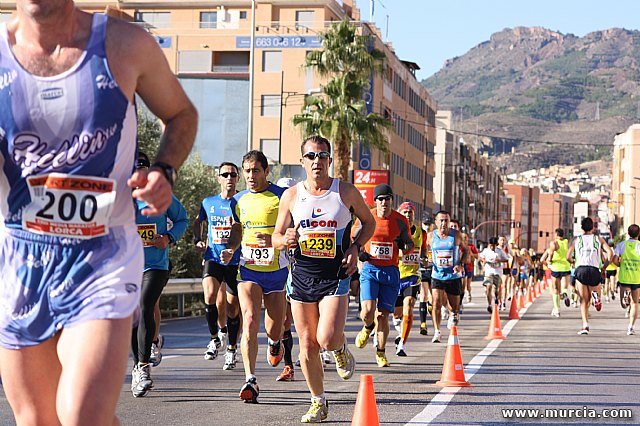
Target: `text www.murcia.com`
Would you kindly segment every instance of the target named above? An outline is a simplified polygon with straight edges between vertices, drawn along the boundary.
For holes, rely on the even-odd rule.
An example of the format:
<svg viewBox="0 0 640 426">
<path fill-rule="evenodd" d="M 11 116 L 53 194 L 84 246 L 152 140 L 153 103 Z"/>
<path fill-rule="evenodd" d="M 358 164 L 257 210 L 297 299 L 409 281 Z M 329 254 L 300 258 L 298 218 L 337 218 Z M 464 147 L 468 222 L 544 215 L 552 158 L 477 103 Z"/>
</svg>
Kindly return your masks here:
<svg viewBox="0 0 640 426">
<path fill-rule="evenodd" d="M 612 418 L 629 419 L 633 417 L 631 409 L 608 409 L 598 410 L 589 408 L 585 406 L 581 408 L 571 409 L 501 409 L 503 418 L 514 419 L 537 419 L 541 418 L 556 419 L 591 419 Z"/>
</svg>

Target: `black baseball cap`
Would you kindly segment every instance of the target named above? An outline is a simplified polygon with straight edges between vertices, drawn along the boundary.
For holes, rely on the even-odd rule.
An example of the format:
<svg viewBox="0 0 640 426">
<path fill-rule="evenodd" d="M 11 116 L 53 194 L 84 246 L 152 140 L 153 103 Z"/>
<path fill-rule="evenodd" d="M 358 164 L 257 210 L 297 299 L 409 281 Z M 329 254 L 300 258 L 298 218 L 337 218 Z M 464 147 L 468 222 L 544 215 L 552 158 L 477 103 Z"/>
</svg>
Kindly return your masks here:
<svg viewBox="0 0 640 426">
<path fill-rule="evenodd" d="M 374 189 L 374 199 L 376 199 L 380 196 L 387 195 L 393 195 L 393 191 L 391 187 L 389 185 L 385 184 L 378 184 Z"/>
</svg>

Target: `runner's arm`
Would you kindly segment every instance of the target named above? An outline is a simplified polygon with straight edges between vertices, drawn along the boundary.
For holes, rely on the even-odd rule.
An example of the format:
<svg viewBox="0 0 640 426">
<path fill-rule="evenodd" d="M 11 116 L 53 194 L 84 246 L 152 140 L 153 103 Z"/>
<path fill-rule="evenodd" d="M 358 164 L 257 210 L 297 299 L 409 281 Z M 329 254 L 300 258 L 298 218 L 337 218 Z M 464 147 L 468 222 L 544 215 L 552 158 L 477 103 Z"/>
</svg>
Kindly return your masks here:
<svg viewBox="0 0 640 426">
<path fill-rule="evenodd" d="M 575 239 L 576 238 L 572 239 L 569 245 L 569 246 L 566 257 L 567 261 L 572 264 L 574 263 L 574 259 L 573 254 L 575 247 Z"/>
<path fill-rule="evenodd" d="M 412 251 L 414 247 L 414 244 L 409 231 L 409 224 L 406 218 L 403 217 L 397 221 L 398 227 L 400 231 L 400 235 L 396 239 L 396 243 L 399 249 L 403 251 L 403 253 L 408 253 Z"/>
<path fill-rule="evenodd" d="M 167 215 L 169 219 L 173 222 L 173 227 L 167 233 L 171 241 L 171 243 L 175 243 L 181 238 L 188 227 L 189 223 L 187 214 L 186 210 L 182 204 L 177 197 L 173 196 L 173 200 L 171 205 L 167 211 Z"/>
<path fill-rule="evenodd" d="M 297 229 L 291 228 L 293 221 L 291 213 L 291 202 L 295 197 L 295 187 L 285 190 L 281 197 L 280 202 L 277 219 L 272 237 L 272 244 L 275 249 L 282 250 L 287 248 L 290 244 L 287 239 L 296 239 Z"/>
</svg>

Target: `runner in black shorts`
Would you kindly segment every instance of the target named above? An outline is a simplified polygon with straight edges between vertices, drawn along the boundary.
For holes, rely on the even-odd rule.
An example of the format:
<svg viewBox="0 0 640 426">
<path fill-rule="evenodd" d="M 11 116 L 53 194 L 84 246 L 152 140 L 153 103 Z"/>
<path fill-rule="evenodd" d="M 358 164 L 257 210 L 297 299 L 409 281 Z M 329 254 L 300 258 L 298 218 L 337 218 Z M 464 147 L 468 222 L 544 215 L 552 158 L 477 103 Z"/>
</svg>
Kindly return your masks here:
<svg viewBox="0 0 640 426">
<path fill-rule="evenodd" d="M 239 180 L 238 168 L 234 163 L 224 162 L 220 165 L 217 178 L 221 189 L 220 195 L 208 197 L 202 201 L 200 212 L 194 223 L 194 242 L 198 250 L 204 252 L 204 263 L 202 281 L 205 306 L 205 315 L 210 335 L 210 339 L 203 357 L 208 360 L 216 359 L 220 349 L 228 338 L 228 343 L 223 366 L 224 370 L 234 369 L 236 365 L 236 350 L 240 325 L 240 311 L 238 297 L 238 284 L 237 279 L 240 250 L 235 250 L 228 265 L 224 264 L 221 259 L 222 252 L 227 251 L 231 230 L 232 218 L 231 199 L 236 193 L 236 186 Z M 208 224 L 207 243 L 202 240 L 202 231 L 205 224 Z"/>
</svg>

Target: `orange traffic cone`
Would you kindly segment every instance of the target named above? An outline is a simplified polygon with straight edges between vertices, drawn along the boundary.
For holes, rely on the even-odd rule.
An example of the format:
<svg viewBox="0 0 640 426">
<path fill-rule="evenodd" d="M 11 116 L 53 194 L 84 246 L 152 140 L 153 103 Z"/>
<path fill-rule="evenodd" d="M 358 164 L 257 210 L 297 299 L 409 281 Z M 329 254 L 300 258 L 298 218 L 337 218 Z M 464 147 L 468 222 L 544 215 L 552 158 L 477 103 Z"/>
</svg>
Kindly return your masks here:
<svg viewBox="0 0 640 426">
<path fill-rule="evenodd" d="M 518 297 L 514 294 L 512 297 L 510 310 L 508 319 L 510 320 L 514 320 L 515 319 L 519 321 L 520 317 L 518 313 L 516 298 Z"/>
<path fill-rule="evenodd" d="M 527 299 L 526 303 L 529 304 L 533 303 L 532 294 L 531 290 L 529 289 L 527 289 Z"/>
<path fill-rule="evenodd" d="M 542 288 L 539 280 L 538 282 L 537 280 L 536 285 L 538 295 L 540 295 L 542 292 Z"/>
<path fill-rule="evenodd" d="M 522 291 L 519 291 L 518 294 L 518 310 L 523 309 L 525 306 L 524 297 Z"/>
<path fill-rule="evenodd" d="M 379 426 L 379 420 L 375 397 L 373 381 L 373 375 L 369 374 L 361 374 L 359 388 L 351 426 Z"/>
<path fill-rule="evenodd" d="M 441 378 L 436 384 L 436 386 L 447 387 L 453 386 L 458 387 L 466 387 L 473 386 L 465 379 L 464 368 L 458 338 L 457 327 L 453 325 L 449 336 L 445 356 Z"/>
<path fill-rule="evenodd" d="M 535 285 L 534 285 L 530 286 L 530 287 L 532 294 L 532 296 L 533 300 L 537 299 L 538 295 L 538 293 L 536 289 Z"/>
<path fill-rule="evenodd" d="M 486 340 L 504 340 L 507 338 L 502 334 L 500 321 L 499 312 L 497 305 L 494 305 L 493 309 L 492 314 L 488 335 L 483 338 Z"/>
</svg>

